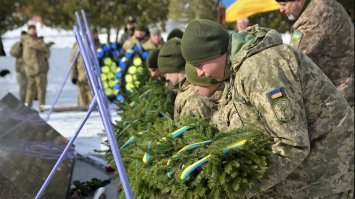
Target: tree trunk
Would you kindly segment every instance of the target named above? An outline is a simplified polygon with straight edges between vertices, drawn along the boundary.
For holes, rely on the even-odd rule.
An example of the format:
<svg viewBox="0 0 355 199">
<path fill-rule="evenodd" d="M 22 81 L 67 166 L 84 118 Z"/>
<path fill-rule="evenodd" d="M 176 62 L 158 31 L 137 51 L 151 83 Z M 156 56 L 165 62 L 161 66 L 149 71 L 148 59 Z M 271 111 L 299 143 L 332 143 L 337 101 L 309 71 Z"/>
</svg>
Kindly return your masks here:
<svg viewBox="0 0 355 199">
<path fill-rule="evenodd" d="M 109 27 L 107 27 L 107 42 L 109 45 L 110 41 L 110 37 L 111 31 L 110 33 L 111 28 Z"/>
</svg>

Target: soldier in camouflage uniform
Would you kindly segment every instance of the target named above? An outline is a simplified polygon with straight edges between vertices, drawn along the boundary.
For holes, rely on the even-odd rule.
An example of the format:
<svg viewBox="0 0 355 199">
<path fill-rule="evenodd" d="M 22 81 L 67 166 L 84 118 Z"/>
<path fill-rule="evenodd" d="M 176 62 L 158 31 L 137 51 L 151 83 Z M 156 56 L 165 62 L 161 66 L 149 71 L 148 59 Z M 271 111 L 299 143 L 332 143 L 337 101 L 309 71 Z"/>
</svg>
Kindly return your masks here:
<svg viewBox="0 0 355 199">
<path fill-rule="evenodd" d="M 157 28 L 153 28 L 150 32 L 150 37 L 147 41 L 143 43 L 142 47 L 146 50 L 149 51 L 153 49 L 160 48 L 164 43 L 164 42 L 161 36 L 161 31 Z"/>
<path fill-rule="evenodd" d="M 285 13 L 290 20 L 296 20 L 292 27 L 291 45 L 298 48 L 315 62 L 329 78 L 337 88 L 345 97 L 351 106 L 354 106 L 354 28 L 350 18 L 342 5 L 335 0 L 276 0 L 280 5 L 280 12 Z"/>
<path fill-rule="evenodd" d="M 130 16 L 128 16 L 125 20 L 125 25 L 124 32 L 121 37 L 119 42 L 122 46 L 124 43 L 124 42 L 132 36 L 134 31 L 136 21 L 134 17 Z"/>
<path fill-rule="evenodd" d="M 26 94 L 27 84 L 27 80 L 23 63 L 23 58 L 22 60 L 23 54 L 23 36 L 27 34 L 27 32 L 26 31 L 22 31 L 20 41 L 16 42 L 11 48 L 10 53 L 12 56 L 16 58 L 16 76 L 17 82 L 19 86 L 19 91 L 20 99 L 22 103 L 25 103 Z"/>
<path fill-rule="evenodd" d="M 185 69 L 185 61 L 181 53 L 181 39 L 175 38 L 177 39 L 172 39 L 165 43 L 160 50 L 157 61 L 159 70 L 163 78 L 165 79 L 168 92 L 176 93 L 176 95 L 174 107 L 179 105 L 176 104 L 180 103 L 180 99 L 183 93 L 187 91 L 191 86 L 186 80 Z M 174 118 L 177 119 L 179 115 L 174 108 Z"/>
<path fill-rule="evenodd" d="M 72 50 L 70 58 L 70 62 L 74 65 L 72 65 L 71 77 L 72 83 L 76 85 L 77 86 L 78 100 L 78 106 L 89 106 L 92 100 L 92 96 L 85 69 L 83 60 L 80 54 L 79 55 L 76 60 L 74 60 L 76 53 L 80 52 L 79 51 L 79 48 L 77 43 L 75 43 Z"/>
<path fill-rule="evenodd" d="M 224 84 L 215 80 L 211 78 L 197 75 L 196 71 L 192 65 L 186 64 L 185 66 L 186 78 L 189 83 L 193 85 L 190 89 L 192 91 L 186 93 L 186 97 L 182 97 L 183 101 L 180 103 L 180 107 L 174 107 L 181 110 L 180 116 L 189 115 L 193 115 L 205 118 L 209 120 L 212 116 L 218 109 L 218 105 L 221 99 L 224 87 Z"/>
<path fill-rule="evenodd" d="M 28 30 L 28 35 L 25 35 L 23 41 L 23 61 L 28 84 L 27 84 L 25 104 L 30 107 L 32 106 L 32 102 L 35 97 L 33 91 L 36 89 L 39 102 L 39 110 L 44 112 L 46 90 L 45 85 L 46 87 L 46 70 L 42 63 L 43 57 L 46 53 L 47 49 L 46 45 L 37 37 L 36 27 L 33 25 L 29 25 Z"/>
<path fill-rule="evenodd" d="M 141 42 L 145 39 L 146 35 L 146 27 L 143 25 L 137 25 L 134 30 L 134 34 L 128 39 L 123 43 L 123 47 L 121 47 L 125 50 L 123 51 L 127 51 L 134 47 L 134 45 L 139 44 L 141 45 Z"/>
<path fill-rule="evenodd" d="M 183 35 L 181 49 L 186 62 L 195 66 L 198 76 L 209 76 L 219 81 L 229 80 L 230 88 L 223 98 L 232 103 L 239 118 L 239 125 L 253 124 L 266 130 L 266 135 L 273 139 L 271 162 L 273 163 L 267 172 L 267 176 L 255 187 L 246 192 L 248 197 L 259 198 L 351 198 L 354 187 L 354 119 L 353 111 L 345 99 L 327 77 L 313 61 L 294 47 L 282 43 L 282 38 L 277 31 L 257 26 L 252 26 L 239 33 L 233 33 L 231 37 L 218 23 L 209 20 L 202 19 L 191 22 Z M 227 51 L 229 42 L 232 50 Z M 226 78 L 225 73 L 230 74 L 230 78 Z M 219 121 L 226 123 L 231 121 Z"/>
<path fill-rule="evenodd" d="M 151 76 L 152 77 L 157 79 L 161 79 L 161 73 L 158 67 L 158 62 L 157 62 L 160 49 L 156 48 L 158 49 L 153 49 L 149 51 L 149 54 L 146 61 L 146 65 L 148 69 Z"/>
<path fill-rule="evenodd" d="M 169 85 L 177 90 L 174 106 L 174 119 L 177 120 L 182 117 L 187 116 L 192 116 L 209 119 L 214 111 L 216 110 L 216 103 L 220 97 L 220 92 L 215 92 L 220 87 L 220 83 L 209 78 L 203 77 L 197 77 L 196 71 L 190 69 L 192 66 L 185 67 L 185 61 L 182 56 L 180 46 L 181 40 L 178 38 L 173 38 L 163 45 L 158 57 L 158 66 Z M 208 94 L 203 95 L 197 91 L 207 87 L 212 87 L 206 90 L 209 90 Z"/>
</svg>

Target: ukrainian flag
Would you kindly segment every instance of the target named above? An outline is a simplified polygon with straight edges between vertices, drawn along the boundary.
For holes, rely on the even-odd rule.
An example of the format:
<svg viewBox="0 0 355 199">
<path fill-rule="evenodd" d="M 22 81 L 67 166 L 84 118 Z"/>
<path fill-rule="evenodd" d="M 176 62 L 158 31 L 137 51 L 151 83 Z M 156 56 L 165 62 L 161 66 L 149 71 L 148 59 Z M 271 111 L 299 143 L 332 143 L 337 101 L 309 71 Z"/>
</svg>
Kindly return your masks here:
<svg viewBox="0 0 355 199">
<path fill-rule="evenodd" d="M 270 92 L 269 94 L 272 100 L 273 98 L 273 100 L 279 98 L 283 96 L 282 89 L 283 88 L 280 88 L 276 89 Z"/>
<path fill-rule="evenodd" d="M 228 22 L 234 22 L 238 20 L 239 19 L 245 18 L 259 13 L 271 11 L 279 9 L 279 4 L 274 0 L 237 0 L 226 9 L 226 14 L 225 21 Z"/>
</svg>

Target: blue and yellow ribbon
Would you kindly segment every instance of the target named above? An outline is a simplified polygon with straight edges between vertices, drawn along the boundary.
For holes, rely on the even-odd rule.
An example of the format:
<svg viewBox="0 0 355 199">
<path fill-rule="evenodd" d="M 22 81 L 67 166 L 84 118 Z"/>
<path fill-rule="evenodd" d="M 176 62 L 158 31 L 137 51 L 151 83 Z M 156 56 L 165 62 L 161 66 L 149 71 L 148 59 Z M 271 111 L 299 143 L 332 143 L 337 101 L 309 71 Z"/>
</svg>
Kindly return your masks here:
<svg viewBox="0 0 355 199">
<path fill-rule="evenodd" d="M 188 125 L 190 126 L 186 126 L 179 128 L 181 129 L 178 129 L 172 133 L 171 132 L 171 137 L 174 138 L 178 137 L 179 136 L 185 132 L 193 127 L 193 126 Z"/>
<path fill-rule="evenodd" d="M 185 169 L 184 170 L 181 175 L 179 179 L 186 180 L 191 173 L 198 168 L 208 161 L 211 154 L 192 164 Z M 240 149 L 244 146 L 247 141 L 247 140 L 244 139 L 236 142 L 230 145 L 223 149 L 223 153 L 227 153 L 233 149 Z"/>
</svg>

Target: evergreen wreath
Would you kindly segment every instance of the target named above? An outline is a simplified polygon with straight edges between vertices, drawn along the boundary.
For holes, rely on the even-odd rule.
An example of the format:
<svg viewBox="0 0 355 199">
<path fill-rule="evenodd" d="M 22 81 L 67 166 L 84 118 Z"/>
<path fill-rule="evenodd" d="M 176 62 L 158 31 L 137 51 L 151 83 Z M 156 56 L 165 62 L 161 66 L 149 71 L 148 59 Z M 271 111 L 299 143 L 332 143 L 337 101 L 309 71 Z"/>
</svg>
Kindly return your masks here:
<svg viewBox="0 0 355 199">
<path fill-rule="evenodd" d="M 156 120 L 154 124 L 148 124 L 145 132 L 136 133 L 121 146 L 121 151 L 124 161 L 132 189 L 136 198 L 159 198 L 163 197 L 174 198 L 234 198 L 243 197 L 246 191 L 262 179 L 267 169 L 270 165 L 269 157 L 271 153 L 271 140 L 265 137 L 262 130 L 256 128 L 251 126 L 242 127 L 226 133 L 220 132 L 215 128 L 203 120 L 190 117 L 186 117 L 178 123 L 174 123 L 173 121 L 166 118 L 160 118 Z"/>
</svg>

